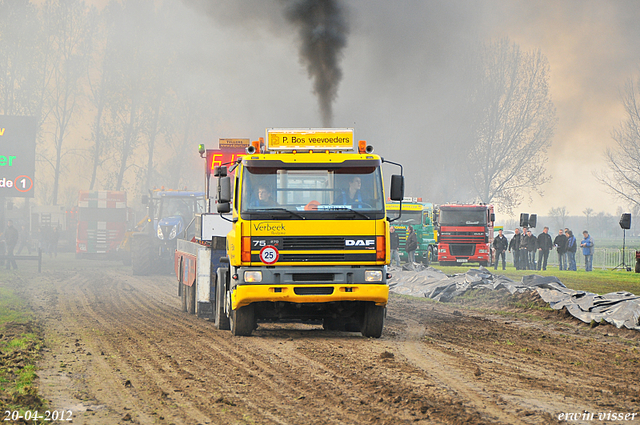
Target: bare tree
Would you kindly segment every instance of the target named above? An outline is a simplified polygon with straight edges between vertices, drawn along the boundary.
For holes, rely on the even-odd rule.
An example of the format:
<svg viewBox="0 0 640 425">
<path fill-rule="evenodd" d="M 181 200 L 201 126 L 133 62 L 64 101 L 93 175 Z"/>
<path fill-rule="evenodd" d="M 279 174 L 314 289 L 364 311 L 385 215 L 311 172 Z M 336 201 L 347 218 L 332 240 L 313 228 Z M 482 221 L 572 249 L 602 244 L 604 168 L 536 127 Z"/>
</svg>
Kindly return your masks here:
<svg viewBox="0 0 640 425">
<path fill-rule="evenodd" d="M 546 152 L 550 144 L 557 120 L 549 91 L 549 65 L 545 56 L 539 51 L 522 52 L 518 45 L 506 39 L 480 46 L 471 62 L 470 106 L 468 119 L 471 126 L 473 139 L 468 141 L 466 167 L 476 195 L 481 202 L 497 202 L 501 208 L 509 212 L 522 202 L 521 190 L 542 192 L 539 187 L 549 179 L 544 166 L 547 159 Z"/>
<path fill-rule="evenodd" d="M 64 155 L 71 152 L 65 149 L 65 142 L 74 120 L 79 116 L 79 109 L 84 87 L 81 80 L 84 76 L 90 47 L 90 34 L 87 16 L 88 10 L 83 2 L 79 0 L 48 0 L 43 7 L 46 20 L 45 27 L 52 43 L 54 61 L 50 63 L 52 79 L 46 90 L 51 103 L 51 118 L 53 154 L 53 158 L 47 158 L 53 169 L 53 183 L 51 203 L 57 206 L 60 180 L 64 167 L 62 162 Z"/>
<path fill-rule="evenodd" d="M 552 217 L 559 228 L 563 229 L 566 227 L 565 224 L 569 214 L 565 206 L 561 207 L 555 207 L 550 209 L 548 215 Z"/>
<path fill-rule="evenodd" d="M 605 157 L 608 167 L 608 171 L 596 175 L 609 191 L 621 199 L 640 207 L 640 100 L 637 96 L 640 92 L 640 76 L 635 82 L 628 80 L 621 92 L 621 97 L 626 117 L 618 127 L 612 131 L 612 137 L 616 143 L 615 147 L 606 149 Z"/>
<path fill-rule="evenodd" d="M 0 113 L 7 115 L 29 115 L 34 113 L 34 107 L 38 101 L 38 86 L 41 54 L 39 40 L 42 31 L 37 9 L 29 0 L 5 0 L 0 2 Z"/>
</svg>

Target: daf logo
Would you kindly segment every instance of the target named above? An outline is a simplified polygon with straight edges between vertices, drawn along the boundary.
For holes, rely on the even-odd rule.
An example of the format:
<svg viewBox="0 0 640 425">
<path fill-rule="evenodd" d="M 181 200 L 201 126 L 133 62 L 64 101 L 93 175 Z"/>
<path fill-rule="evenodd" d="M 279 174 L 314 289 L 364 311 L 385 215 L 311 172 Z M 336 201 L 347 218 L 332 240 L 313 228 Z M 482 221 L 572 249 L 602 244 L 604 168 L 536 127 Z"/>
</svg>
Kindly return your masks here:
<svg viewBox="0 0 640 425">
<path fill-rule="evenodd" d="M 375 244 L 375 240 L 350 239 L 346 239 L 345 242 L 345 246 L 360 246 L 367 247 L 372 246 Z"/>
</svg>

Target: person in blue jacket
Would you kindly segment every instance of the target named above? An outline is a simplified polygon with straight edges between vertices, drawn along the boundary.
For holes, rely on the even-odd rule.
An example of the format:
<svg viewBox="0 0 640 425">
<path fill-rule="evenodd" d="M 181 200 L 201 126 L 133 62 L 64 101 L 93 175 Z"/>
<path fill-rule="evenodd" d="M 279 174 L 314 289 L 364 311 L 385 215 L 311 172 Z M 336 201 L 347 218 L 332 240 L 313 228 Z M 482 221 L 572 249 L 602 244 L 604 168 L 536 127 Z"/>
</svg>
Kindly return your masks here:
<svg viewBox="0 0 640 425">
<path fill-rule="evenodd" d="M 585 271 L 592 271 L 593 256 L 594 250 L 594 243 L 593 239 L 589 234 L 587 230 L 584 230 L 583 233 L 584 239 L 580 242 L 580 247 L 582 247 L 584 258 L 585 256 Z"/>
</svg>

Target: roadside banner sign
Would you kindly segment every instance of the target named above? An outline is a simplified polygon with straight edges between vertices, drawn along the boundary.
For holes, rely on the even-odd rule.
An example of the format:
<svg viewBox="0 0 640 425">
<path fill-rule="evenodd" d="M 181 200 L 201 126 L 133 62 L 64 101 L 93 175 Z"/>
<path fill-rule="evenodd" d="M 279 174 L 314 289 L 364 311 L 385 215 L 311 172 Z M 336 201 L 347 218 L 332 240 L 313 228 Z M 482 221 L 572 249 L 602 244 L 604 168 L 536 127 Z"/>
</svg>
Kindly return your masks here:
<svg viewBox="0 0 640 425">
<path fill-rule="evenodd" d="M 14 116 L 0 115 L 0 197 L 17 197 L 34 198 L 35 152 L 37 121 L 35 117 L 27 116 Z"/>
</svg>

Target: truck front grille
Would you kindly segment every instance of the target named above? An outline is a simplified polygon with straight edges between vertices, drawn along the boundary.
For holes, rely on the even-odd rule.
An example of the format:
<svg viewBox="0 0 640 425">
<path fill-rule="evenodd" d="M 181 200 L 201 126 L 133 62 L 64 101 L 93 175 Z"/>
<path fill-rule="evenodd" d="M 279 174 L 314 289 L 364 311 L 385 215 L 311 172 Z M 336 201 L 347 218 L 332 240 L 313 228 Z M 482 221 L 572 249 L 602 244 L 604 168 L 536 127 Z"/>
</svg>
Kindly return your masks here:
<svg viewBox="0 0 640 425">
<path fill-rule="evenodd" d="M 297 295 L 331 295 L 335 289 L 333 287 L 295 287 L 293 292 Z"/>
<path fill-rule="evenodd" d="M 459 244 L 451 244 L 450 246 L 449 244 L 450 253 L 455 256 L 470 256 L 474 255 L 474 251 L 475 245 Z"/>
<path fill-rule="evenodd" d="M 345 248 L 345 237 L 326 237 L 321 236 L 317 237 L 283 237 L 281 250 L 340 250 Z"/>
<path fill-rule="evenodd" d="M 291 275 L 294 282 L 334 282 L 334 273 L 295 273 Z"/>
</svg>

